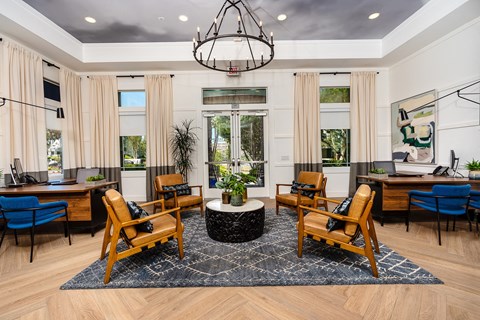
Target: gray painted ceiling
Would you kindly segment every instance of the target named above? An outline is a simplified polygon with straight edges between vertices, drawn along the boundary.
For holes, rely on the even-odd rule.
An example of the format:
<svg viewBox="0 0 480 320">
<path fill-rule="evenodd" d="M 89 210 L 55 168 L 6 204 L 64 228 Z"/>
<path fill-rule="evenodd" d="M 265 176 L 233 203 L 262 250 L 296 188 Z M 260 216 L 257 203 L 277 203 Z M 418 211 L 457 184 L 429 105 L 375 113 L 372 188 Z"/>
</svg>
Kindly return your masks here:
<svg viewBox="0 0 480 320">
<path fill-rule="evenodd" d="M 196 34 L 197 25 L 204 32 L 211 24 L 224 2 L 223 0 L 70 0 L 23 0 L 28 4 L 83 43 L 150 42 L 190 41 Z M 258 18 L 263 21 L 265 32 L 273 31 L 276 40 L 328 40 L 351 39 L 381 39 L 393 30 L 406 19 L 422 7 L 428 0 L 250 0 L 244 1 Z M 368 16 L 374 12 L 379 12 L 381 17 L 369 21 Z M 97 23 L 91 24 L 83 20 L 87 16 L 95 17 Z M 178 18 L 182 13 L 190 18 L 187 22 L 181 22 Z M 275 18 L 282 13 L 288 16 L 287 20 L 279 21 Z"/>
</svg>

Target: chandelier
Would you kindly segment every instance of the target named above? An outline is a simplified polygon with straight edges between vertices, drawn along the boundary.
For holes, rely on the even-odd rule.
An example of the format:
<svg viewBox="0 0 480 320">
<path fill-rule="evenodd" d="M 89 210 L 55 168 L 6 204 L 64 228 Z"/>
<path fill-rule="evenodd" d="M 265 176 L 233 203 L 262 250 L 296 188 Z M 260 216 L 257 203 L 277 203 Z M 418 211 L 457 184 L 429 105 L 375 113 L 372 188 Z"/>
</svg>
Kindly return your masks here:
<svg viewBox="0 0 480 320">
<path fill-rule="evenodd" d="M 263 29 L 262 21 L 258 22 L 245 4 L 243 0 L 226 0 L 203 39 L 201 37 L 200 28 L 197 26 L 197 37 L 193 39 L 193 53 L 195 60 L 203 66 L 213 70 L 225 72 L 243 72 L 255 70 L 264 67 L 273 60 L 274 54 L 273 32 L 270 33 L 270 37 L 267 36 Z"/>
</svg>

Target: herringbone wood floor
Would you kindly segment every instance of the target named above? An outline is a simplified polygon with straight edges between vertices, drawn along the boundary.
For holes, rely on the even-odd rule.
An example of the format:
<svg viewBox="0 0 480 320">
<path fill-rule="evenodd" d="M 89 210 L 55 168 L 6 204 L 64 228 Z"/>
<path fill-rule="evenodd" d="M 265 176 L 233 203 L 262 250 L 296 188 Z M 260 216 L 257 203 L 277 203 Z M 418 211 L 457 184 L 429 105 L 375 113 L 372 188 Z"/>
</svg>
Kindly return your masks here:
<svg viewBox="0 0 480 320">
<path fill-rule="evenodd" d="M 124 289 L 59 291 L 60 286 L 99 257 L 103 231 L 98 231 L 93 239 L 88 233 L 74 233 L 71 247 L 61 233 L 42 234 L 37 237 L 33 263 L 29 263 L 29 235 L 19 236 L 20 245 L 15 247 L 13 235 L 8 233 L 0 251 L 0 319 L 478 319 L 480 314 L 480 240 L 474 232 L 469 232 L 466 221 L 458 221 L 456 231 L 442 232 L 443 246 L 438 246 L 434 222 L 413 221 L 410 232 L 406 233 L 404 223 L 399 220 L 385 223 L 385 227 L 375 224 L 379 240 L 432 273 L 444 281 L 445 285 L 385 285 L 227 288 Z M 261 199 L 270 207 L 274 206 L 273 200 Z"/>
</svg>

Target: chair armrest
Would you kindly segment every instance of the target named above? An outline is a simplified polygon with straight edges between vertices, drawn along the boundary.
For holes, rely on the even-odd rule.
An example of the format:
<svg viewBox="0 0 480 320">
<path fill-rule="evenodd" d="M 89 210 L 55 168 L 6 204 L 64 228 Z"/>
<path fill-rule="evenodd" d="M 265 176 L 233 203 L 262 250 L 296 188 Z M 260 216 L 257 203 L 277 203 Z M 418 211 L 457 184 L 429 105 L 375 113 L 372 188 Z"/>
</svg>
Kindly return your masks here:
<svg viewBox="0 0 480 320">
<path fill-rule="evenodd" d="M 339 204 L 343 201 L 342 200 L 338 200 L 324 197 L 320 196 L 315 196 L 314 199 L 314 201 L 323 200 L 334 203 Z"/>
<path fill-rule="evenodd" d="M 347 222 L 359 223 L 360 219 L 358 218 L 354 218 L 330 212 L 325 211 L 320 209 L 317 209 L 300 205 L 299 208 L 305 210 L 306 210 L 310 213 L 320 214 L 326 216 L 339 220 Z"/>
<path fill-rule="evenodd" d="M 190 189 L 194 188 L 198 188 L 199 190 L 199 197 L 200 195 L 203 199 L 203 191 L 202 193 L 203 188 L 202 190 L 203 186 L 201 185 L 193 185 L 189 187 L 191 188 Z"/>
<path fill-rule="evenodd" d="M 121 224 L 123 228 L 124 227 L 133 226 L 138 224 L 143 223 L 150 220 L 155 219 L 161 216 L 173 213 L 174 212 L 178 211 L 181 209 L 178 207 L 176 208 L 175 208 L 167 210 L 141 218 L 128 221 Z"/>
<path fill-rule="evenodd" d="M 146 206 L 161 204 L 162 210 L 163 212 L 165 209 L 164 204 L 165 200 L 163 199 L 158 199 L 160 200 L 156 200 L 149 202 L 138 205 L 143 208 L 144 207 L 148 207 Z"/>
</svg>

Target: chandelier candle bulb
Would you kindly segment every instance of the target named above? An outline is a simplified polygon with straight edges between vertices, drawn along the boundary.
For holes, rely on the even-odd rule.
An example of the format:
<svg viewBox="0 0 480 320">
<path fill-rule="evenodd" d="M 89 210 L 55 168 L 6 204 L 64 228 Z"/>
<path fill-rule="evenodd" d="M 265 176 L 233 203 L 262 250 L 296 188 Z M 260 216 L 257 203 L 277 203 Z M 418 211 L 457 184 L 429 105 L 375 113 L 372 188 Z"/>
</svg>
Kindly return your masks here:
<svg viewBox="0 0 480 320">
<path fill-rule="evenodd" d="M 202 51 L 200 50 L 199 54 L 200 52 L 200 61 L 203 61 L 202 56 Z"/>
<path fill-rule="evenodd" d="M 272 46 L 273 44 L 273 32 L 270 33 L 271 41 Z"/>
<path fill-rule="evenodd" d="M 241 33 L 241 18 L 242 17 L 238 16 L 238 29 L 237 33 Z"/>
<path fill-rule="evenodd" d="M 214 34 L 217 35 L 218 34 L 217 27 L 217 18 L 215 18 L 214 21 Z"/>
<path fill-rule="evenodd" d="M 264 64 L 263 51 L 261 54 L 261 64 L 263 65 Z"/>
<path fill-rule="evenodd" d="M 260 36 L 259 34 L 260 39 L 261 38 L 263 37 L 263 24 L 261 20 L 259 23 Z"/>
<path fill-rule="evenodd" d="M 200 38 L 200 27 L 197 27 L 197 33 L 198 41 L 200 42 L 201 41 Z"/>
</svg>

